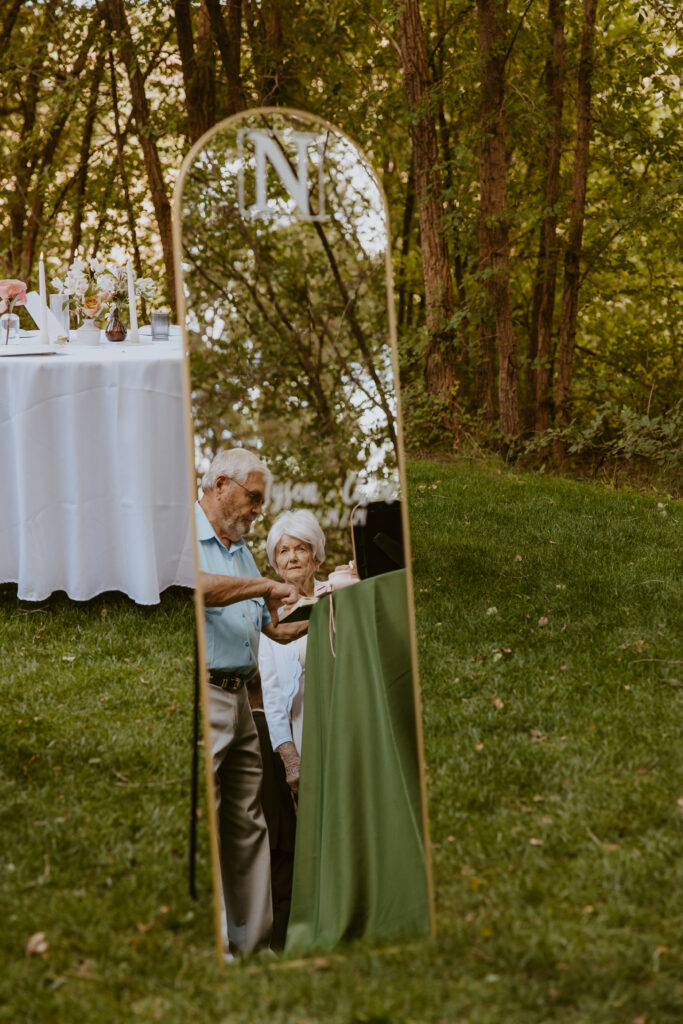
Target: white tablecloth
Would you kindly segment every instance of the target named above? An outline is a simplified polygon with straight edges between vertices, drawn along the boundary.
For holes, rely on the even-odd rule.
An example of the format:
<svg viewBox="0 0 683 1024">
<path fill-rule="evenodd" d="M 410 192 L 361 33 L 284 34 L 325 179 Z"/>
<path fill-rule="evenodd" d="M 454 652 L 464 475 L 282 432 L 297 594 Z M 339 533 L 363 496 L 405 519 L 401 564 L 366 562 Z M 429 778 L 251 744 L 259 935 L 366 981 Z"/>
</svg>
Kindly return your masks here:
<svg viewBox="0 0 683 1024">
<path fill-rule="evenodd" d="M 187 483 L 185 430 L 181 392 L 181 350 L 179 339 L 139 347 L 105 342 L 94 348 L 69 344 L 50 356 L 11 356 L 0 359 L 0 582 L 18 582 L 18 597 L 36 602 L 61 589 L 74 599 L 85 600 L 108 590 L 122 591 L 141 604 L 157 604 L 161 591 L 172 584 L 194 586 L 194 575 L 190 520 L 192 504 Z"/>
</svg>

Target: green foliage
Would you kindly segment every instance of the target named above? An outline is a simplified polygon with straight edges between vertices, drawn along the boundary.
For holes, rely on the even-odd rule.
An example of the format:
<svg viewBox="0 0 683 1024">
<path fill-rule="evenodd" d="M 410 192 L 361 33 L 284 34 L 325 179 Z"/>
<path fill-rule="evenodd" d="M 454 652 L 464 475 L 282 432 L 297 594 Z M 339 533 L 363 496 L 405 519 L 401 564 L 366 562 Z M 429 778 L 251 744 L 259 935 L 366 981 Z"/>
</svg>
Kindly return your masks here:
<svg viewBox="0 0 683 1024">
<path fill-rule="evenodd" d="M 579 465 L 593 467 L 595 472 L 604 463 L 616 473 L 625 466 L 641 471 L 651 468 L 662 471 L 662 478 L 671 481 L 676 491 L 680 492 L 683 469 L 683 401 L 679 401 L 676 406 L 664 415 L 654 416 L 640 414 L 625 406 L 619 407 L 612 403 L 604 403 L 596 409 L 593 418 L 586 424 L 575 422 L 567 427 L 548 431 L 517 446 L 516 453 L 539 457 L 548 456 L 556 439 L 561 441 L 568 457 Z"/>
<path fill-rule="evenodd" d="M 591 136 L 573 384 L 573 411 L 578 424 L 589 425 L 597 405 L 608 402 L 664 417 L 681 394 L 680 325 L 682 319 L 681 240 L 681 14 L 676 5 L 648 0 L 600 0 L 592 93 Z M 71 247 L 78 239 L 82 254 L 128 251 L 134 231 L 144 272 L 163 282 L 164 272 L 140 144 L 140 127 L 133 120 L 128 82 L 114 44 L 114 81 L 98 5 L 53 0 L 47 4 L 12 3 L 0 17 L 0 75 L 4 95 L 0 133 L 0 257 L 6 276 L 28 277 L 34 287 L 37 252 L 45 249 L 49 276 L 63 273 Z M 396 273 L 399 337 L 413 355 L 401 365 L 407 399 L 419 407 L 424 373 L 424 284 L 407 110 L 398 43 L 401 4 L 293 0 L 289 3 L 244 3 L 240 53 L 240 79 L 250 106 L 265 102 L 302 108 L 330 119 L 356 139 L 379 171 L 389 202 Z M 460 379 L 459 399 L 464 428 L 479 415 L 476 387 L 477 323 L 484 311 L 482 275 L 478 271 L 480 68 L 476 4 L 424 0 L 421 5 L 433 86 L 430 102 L 438 127 L 443 183 L 443 223 L 453 270 Z M 509 0 L 505 98 L 508 218 L 510 223 L 512 309 L 523 420 L 533 420 L 532 317 L 540 228 L 545 213 L 545 149 L 550 129 L 544 70 L 549 51 L 546 5 Z M 189 142 L 188 115 L 173 4 L 148 0 L 125 5 L 150 107 L 148 132 L 154 137 L 163 162 L 167 195 Z M 560 197 L 557 204 L 560 267 L 555 294 L 553 353 L 561 314 L 562 264 L 569 222 L 582 4 L 566 4 L 566 57 Z M 206 57 L 214 72 L 215 117 L 222 118 L 230 107 L 230 86 L 213 38 Z M 199 4 L 190 4 L 196 45 L 199 31 Z M 121 146 L 119 161 L 114 120 L 115 85 Z M 423 445 L 433 435 L 429 417 L 424 417 Z M 88 142 L 88 111 L 95 114 Z"/>
</svg>

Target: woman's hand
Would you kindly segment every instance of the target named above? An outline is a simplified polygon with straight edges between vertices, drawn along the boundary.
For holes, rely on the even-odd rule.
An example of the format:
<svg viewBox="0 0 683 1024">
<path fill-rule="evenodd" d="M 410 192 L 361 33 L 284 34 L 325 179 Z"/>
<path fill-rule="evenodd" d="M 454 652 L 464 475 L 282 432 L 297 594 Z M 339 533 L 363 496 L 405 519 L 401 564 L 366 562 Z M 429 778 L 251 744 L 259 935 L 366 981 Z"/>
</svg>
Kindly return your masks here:
<svg viewBox="0 0 683 1024">
<path fill-rule="evenodd" d="M 300 774 L 300 758 L 295 746 L 291 740 L 281 744 L 276 748 L 284 764 L 287 783 L 294 794 L 298 793 L 298 789 Z"/>
</svg>

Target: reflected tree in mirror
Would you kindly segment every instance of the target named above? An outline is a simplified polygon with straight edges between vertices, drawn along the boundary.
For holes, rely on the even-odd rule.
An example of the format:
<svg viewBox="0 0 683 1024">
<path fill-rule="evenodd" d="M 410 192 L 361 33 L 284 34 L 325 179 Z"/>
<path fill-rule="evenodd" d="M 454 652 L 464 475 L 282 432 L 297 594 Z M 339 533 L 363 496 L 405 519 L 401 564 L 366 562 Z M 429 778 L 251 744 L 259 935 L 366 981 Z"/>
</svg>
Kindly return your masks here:
<svg viewBox="0 0 683 1024">
<path fill-rule="evenodd" d="M 331 556 L 348 558 L 348 522 L 351 506 L 360 500 L 398 496 L 397 443 L 394 374 L 387 332 L 386 252 L 388 247 L 386 209 L 374 173 L 346 137 L 315 121 L 272 110 L 223 127 L 203 144 L 187 172 L 182 195 L 183 263 L 193 392 L 192 396 L 199 474 L 219 449 L 241 444 L 263 455 L 275 473 L 266 522 L 283 507 L 305 504 L 319 508 Z"/>
</svg>

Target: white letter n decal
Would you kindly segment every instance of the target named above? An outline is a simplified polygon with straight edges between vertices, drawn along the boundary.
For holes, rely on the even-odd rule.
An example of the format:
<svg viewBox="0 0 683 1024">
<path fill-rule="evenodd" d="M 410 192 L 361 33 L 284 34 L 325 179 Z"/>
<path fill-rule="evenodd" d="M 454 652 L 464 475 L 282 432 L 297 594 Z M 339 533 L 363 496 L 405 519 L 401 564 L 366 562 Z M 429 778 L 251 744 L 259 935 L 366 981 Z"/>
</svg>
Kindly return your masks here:
<svg viewBox="0 0 683 1024">
<path fill-rule="evenodd" d="M 239 141 L 248 140 L 253 146 L 255 189 L 255 202 L 247 208 L 245 201 L 243 175 L 240 181 L 240 209 L 243 215 L 260 216 L 275 216 L 284 211 L 268 203 L 268 162 L 272 166 L 284 188 L 296 205 L 305 219 L 318 220 L 323 218 L 322 159 L 318 163 L 320 210 L 317 216 L 311 213 L 309 198 L 308 153 L 310 146 L 319 141 L 319 137 L 311 133 L 287 133 L 286 142 L 296 145 L 296 170 L 292 165 L 294 161 L 288 158 L 282 140 L 272 133 L 258 130 L 244 130 Z M 241 152 L 243 161 L 247 155 Z"/>
</svg>

